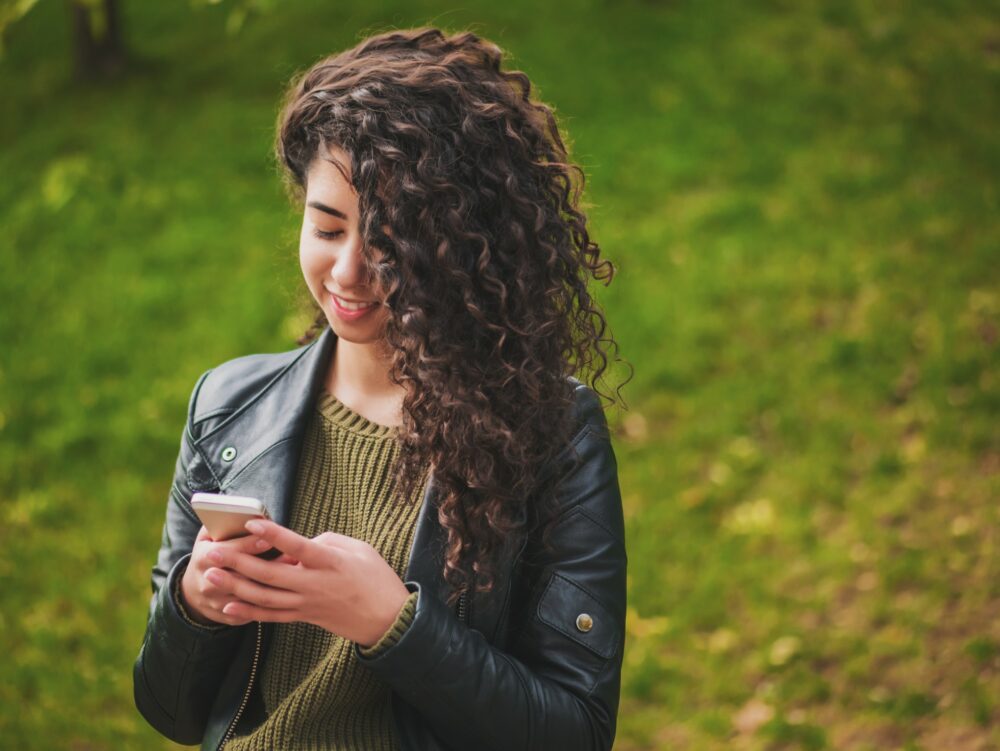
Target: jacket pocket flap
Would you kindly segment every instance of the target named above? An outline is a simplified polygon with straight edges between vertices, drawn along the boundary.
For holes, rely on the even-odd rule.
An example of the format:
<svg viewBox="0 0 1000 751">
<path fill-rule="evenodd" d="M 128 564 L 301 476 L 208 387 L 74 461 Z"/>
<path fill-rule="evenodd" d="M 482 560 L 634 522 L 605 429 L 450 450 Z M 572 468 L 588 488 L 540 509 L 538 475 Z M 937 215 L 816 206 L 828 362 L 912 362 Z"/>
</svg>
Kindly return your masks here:
<svg viewBox="0 0 1000 751">
<path fill-rule="evenodd" d="M 614 655 L 619 639 L 618 629 L 609 611 L 589 592 L 557 572 L 551 579 L 539 601 L 537 612 L 540 620 L 605 659 Z"/>
</svg>

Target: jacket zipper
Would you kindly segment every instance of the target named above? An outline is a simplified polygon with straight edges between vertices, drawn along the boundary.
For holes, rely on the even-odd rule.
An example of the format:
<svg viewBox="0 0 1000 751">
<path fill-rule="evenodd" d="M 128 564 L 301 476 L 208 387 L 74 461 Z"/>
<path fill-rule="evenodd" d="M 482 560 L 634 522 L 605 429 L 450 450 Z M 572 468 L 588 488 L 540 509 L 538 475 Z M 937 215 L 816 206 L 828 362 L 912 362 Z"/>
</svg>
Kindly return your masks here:
<svg viewBox="0 0 1000 751">
<path fill-rule="evenodd" d="M 237 711 L 218 747 L 219 750 L 225 745 L 234 731 L 237 724 L 249 700 L 258 667 L 262 643 L 263 626 L 263 622 L 255 622 L 257 627 L 255 648 L 251 668 L 249 680 L 241 702 Z"/>
<path fill-rule="evenodd" d="M 462 592 L 458 601 L 458 617 L 461 622 L 466 623 L 466 593 Z"/>
</svg>

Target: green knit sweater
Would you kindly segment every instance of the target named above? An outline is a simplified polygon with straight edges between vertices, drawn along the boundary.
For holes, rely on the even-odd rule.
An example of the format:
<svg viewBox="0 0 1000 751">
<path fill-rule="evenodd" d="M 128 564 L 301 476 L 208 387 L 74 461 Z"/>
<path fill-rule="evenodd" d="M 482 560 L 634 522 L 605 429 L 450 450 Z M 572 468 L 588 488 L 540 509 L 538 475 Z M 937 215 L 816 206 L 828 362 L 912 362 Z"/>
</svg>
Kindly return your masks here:
<svg viewBox="0 0 1000 751">
<path fill-rule="evenodd" d="M 267 719 L 249 735 L 232 738 L 224 747 L 225 751 L 292 749 L 363 751 L 393 751 L 397 748 L 388 699 L 390 690 L 359 663 L 352 650 L 353 643 L 315 626 L 300 622 L 276 625 L 259 677 Z M 410 503 L 401 505 L 393 491 L 392 466 L 398 452 L 395 428 L 371 422 L 323 390 L 305 433 L 289 527 L 310 538 L 328 530 L 366 540 L 403 578 L 424 488 L 423 483 Z M 372 656 L 396 643 L 413 619 L 417 595 L 414 591 L 405 602 L 397 618 L 377 644 L 360 651 Z"/>
</svg>

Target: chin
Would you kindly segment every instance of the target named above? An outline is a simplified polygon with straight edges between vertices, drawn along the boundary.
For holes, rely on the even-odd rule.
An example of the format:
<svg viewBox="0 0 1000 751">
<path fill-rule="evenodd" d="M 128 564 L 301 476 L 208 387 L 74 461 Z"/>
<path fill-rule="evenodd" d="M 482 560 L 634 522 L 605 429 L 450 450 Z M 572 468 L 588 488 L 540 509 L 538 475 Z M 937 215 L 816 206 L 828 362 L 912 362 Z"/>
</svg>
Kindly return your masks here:
<svg viewBox="0 0 1000 751">
<path fill-rule="evenodd" d="M 340 320 L 334 315 L 327 314 L 326 319 L 335 336 L 340 339 L 356 344 L 374 344 L 383 338 L 384 327 L 381 321 L 374 321 L 364 327 L 352 326 Z"/>
</svg>

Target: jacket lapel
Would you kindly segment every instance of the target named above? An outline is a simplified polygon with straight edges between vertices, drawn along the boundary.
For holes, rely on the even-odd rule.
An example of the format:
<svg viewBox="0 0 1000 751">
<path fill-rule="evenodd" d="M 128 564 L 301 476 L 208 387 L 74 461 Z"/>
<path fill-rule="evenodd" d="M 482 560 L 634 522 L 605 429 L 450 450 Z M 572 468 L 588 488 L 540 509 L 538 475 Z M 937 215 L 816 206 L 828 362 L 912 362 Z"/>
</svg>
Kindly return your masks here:
<svg viewBox="0 0 1000 751">
<path fill-rule="evenodd" d="M 284 526 L 288 522 L 298 460 L 305 426 L 323 383 L 336 338 L 328 327 L 320 337 L 302 349 L 300 354 L 282 369 L 259 391 L 242 404 L 219 426 L 196 441 L 195 445 L 214 477 L 220 492 L 229 495 L 250 495 L 263 501 L 273 519 Z"/>
</svg>

